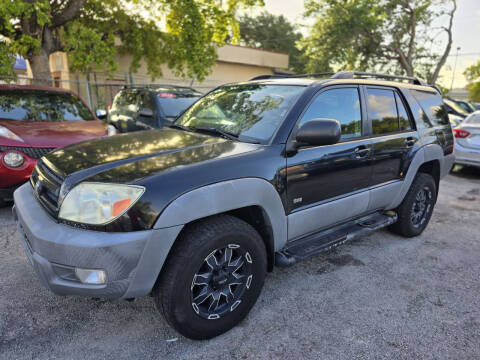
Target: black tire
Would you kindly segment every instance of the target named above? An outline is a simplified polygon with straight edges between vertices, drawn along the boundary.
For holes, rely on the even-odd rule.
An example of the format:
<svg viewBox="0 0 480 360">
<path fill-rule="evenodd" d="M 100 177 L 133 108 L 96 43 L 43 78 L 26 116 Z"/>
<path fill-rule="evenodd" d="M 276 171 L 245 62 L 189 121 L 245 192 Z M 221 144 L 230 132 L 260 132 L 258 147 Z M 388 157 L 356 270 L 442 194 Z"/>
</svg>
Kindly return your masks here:
<svg viewBox="0 0 480 360">
<path fill-rule="evenodd" d="M 7 206 L 7 202 L 5 200 L 1 199 L 0 200 L 0 208 L 6 207 Z"/>
<path fill-rule="evenodd" d="M 388 228 L 395 233 L 407 237 L 414 237 L 420 235 L 426 227 L 432 215 L 436 200 L 437 192 L 435 180 L 431 175 L 424 173 L 418 173 L 404 199 L 400 206 L 397 209 L 398 221 Z M 421 205 L 423 196 L 421 193 L 425 194 L 425 201 L 423 211 Z"/>
<path fill-rule="evenodd" d="M 222 215 L 191 224 L 182 233 L 169 256 L 153 293 L 155 303 L 169 324 L 186 337 L 193 339 L 209 339 L 230 330 L 246 316 L 255 303 L 262 289 L 267 269 L 267 258 L 265 246 L 260 236 L 254 228 L 242 220 L 232 216 Z M 241 276 L 240 284 L 235 284 L 230 280 Z M 237 267 L 241 270 L 228 270 Z M 227 253 L 231 257 L 226 261 Z M 200 301 L 204 296 L 206 300 Z"/>
</svg>

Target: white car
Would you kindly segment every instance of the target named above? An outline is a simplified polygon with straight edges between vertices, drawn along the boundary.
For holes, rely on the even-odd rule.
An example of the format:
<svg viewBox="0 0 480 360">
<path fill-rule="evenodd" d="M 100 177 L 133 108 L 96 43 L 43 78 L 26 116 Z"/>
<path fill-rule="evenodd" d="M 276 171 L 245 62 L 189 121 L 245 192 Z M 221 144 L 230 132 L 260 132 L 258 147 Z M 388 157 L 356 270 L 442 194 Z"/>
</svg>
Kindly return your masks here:
<svg viewBox="0 0 480 360">
<path fill-rule="evenodd" d="M 476 166 L 480 167 L 480 111 L 472 113 L 458 126 L 453 129 L 455 140 L 455 147 L 456 163 L 466 165 Z"/>
</svg>

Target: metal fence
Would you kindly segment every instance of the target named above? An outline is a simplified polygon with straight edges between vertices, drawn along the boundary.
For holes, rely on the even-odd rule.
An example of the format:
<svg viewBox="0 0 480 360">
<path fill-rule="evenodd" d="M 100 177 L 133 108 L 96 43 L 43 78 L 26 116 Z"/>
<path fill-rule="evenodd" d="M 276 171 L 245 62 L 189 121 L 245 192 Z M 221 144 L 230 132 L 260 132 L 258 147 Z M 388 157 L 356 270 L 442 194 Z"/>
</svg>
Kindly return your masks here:
<svg viewBox="0 0 480 360">
<path fill-rule="evenodd" d="M 93 110 L 100 109 L 107 109 L 112 103 L 115 96 L 123 87 L 133 85 L 137 86 L 146 85 L 157 84 L 189 86 L 203 93 L 221 84 L 223 81 L 212 80 L 208 80 L 202 83 L 187 79 L 171 78 L 160 78 L 153 81 L 149 76 L 145 76 L 129 73 L 118 73 L 108 77 L 104 73 L 94 73 L 86 75 L 71 75 L 68 80 L 57 77 L 53 74 L 52 79 L 35 79 L 21 75 L 14 77 L 0 76 L 0 83 L 6 83 L 24 85 L 34 85 L 32 84 L 45 85 L 67 89 L 79 95 Z"/>
</svg>

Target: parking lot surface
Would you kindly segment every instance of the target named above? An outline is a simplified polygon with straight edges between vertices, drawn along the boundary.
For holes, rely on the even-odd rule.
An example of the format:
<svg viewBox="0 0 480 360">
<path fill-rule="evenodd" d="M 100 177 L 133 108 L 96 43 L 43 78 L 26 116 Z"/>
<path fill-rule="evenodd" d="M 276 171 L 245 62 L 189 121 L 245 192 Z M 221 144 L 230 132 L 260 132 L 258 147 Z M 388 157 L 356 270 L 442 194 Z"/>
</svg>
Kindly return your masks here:
<svg viewBox="0 0 480 360">
<path fill-rule="evenodd" d="M 55 296 L 40 285 L 23 252 L 9 208 L 0 209 L 0 359 L 48 359 L 52 358 L 81 359 L 125 358 L 134 359 L 297 359 L 480 359 L 480 171 L 472 168 L 458 168 L 441 183 L 439 199 L 429 226 L 420 238 L 406 239 L 391 234 L 387 231 L 380 231 L 286 269 L 277 268 L 267 277 L 264 289 L 256 305 L 246 319 L 230 332 L 211 340 L 202 342 L 185 339 L 170 328 L 156 310 L 150 296 L 132 302 L 99 300 L 87 298 Z"/>
</svg>

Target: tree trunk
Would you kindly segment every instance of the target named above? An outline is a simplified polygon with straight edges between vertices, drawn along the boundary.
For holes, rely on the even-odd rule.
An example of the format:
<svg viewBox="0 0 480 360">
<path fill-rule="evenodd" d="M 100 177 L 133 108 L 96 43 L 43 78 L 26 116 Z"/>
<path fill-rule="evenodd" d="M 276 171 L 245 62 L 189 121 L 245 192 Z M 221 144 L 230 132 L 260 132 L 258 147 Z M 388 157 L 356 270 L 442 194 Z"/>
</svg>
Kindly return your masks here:
<svg viewBox="0 0 480 360">
<path fill-rule="evenodd" d="M 33 84 L 41 85 L 45 85 L 52 86 L 52 81 L 50 69 L 49 58 L 49 54 L 42 48 L 39 53 L 35 55 L 28 57 L 28 59 L 31 69 L 33 77 Z"/>
</svg>

